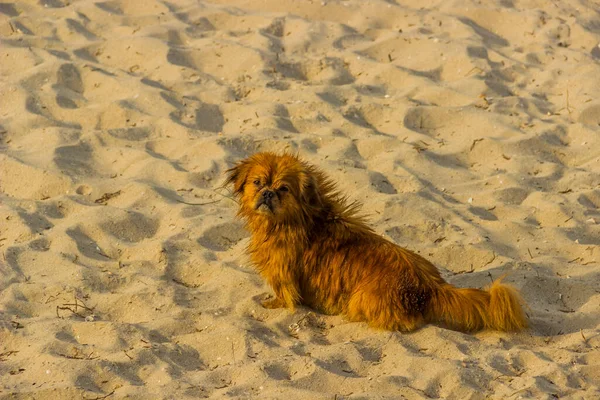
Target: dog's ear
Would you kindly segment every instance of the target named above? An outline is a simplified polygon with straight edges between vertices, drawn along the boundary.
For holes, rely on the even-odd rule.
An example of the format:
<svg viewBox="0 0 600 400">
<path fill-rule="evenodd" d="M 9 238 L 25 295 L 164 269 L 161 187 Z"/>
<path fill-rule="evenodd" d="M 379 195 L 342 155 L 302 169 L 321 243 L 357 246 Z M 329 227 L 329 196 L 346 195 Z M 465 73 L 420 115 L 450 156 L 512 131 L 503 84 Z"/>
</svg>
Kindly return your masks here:
<svg viewBox="0 0 600 400">
<path fill-rule="evenodd" d="M 247 179 L 250 168 L 250 164 L 248 161 L 244 160 L 226 171 L 227 177 L 224 186 L 228 185 L 233 184 L 234 190 L 234 194 L 238 194 L 238 195 L 242 193 Z"/>
<path fill-rule="evenodd" d="M 300 177 L 300 184 L 301 198 L 304 203 L 316 208 L 320 208 L 322 205 L 322 201 L 321 194 L 318 181 L 313 171 L 309 169 L 301 172 Z"/>
</svg>

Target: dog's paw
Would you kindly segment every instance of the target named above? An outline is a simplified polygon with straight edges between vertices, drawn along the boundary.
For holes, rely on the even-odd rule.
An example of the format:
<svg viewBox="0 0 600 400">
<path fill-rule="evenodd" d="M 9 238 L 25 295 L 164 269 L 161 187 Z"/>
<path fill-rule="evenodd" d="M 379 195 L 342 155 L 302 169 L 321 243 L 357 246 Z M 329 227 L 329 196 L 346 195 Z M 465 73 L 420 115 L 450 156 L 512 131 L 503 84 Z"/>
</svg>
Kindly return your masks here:
<svg viewBox="0 0 600 400">
<path fill-rule="evenodd" d="M 265 308 L 270 309 L 282 308 L 286 307 L 285 302 L 282 300 L 276 297 L 268 297 L 268 298 L 261 301 L 261 305 Z"/>
</svg>

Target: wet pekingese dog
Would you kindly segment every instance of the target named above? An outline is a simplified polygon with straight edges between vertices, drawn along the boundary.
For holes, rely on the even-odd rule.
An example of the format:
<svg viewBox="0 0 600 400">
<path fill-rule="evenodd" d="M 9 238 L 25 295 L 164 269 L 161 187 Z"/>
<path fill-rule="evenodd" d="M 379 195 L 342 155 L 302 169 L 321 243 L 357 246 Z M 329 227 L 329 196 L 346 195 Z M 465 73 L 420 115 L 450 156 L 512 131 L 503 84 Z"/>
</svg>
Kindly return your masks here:
<svg viewBox="0 0 600 400">
<path fill-rule="evenodd" d="M 239 216 L 244 219 L 251 236 L 248 252 L 258 271 L 273 289 L 276 297 L 262 303 L 267 308 L 287 307 L 292 310 L 299 303 L 327 314 L 344 313 L 351 321 L 365 321 L 374 327 L 392 330 L 411 331 L 431 322 L 462 331 L 474 331 L 485 329 L 517 331 L 527 327 L 527 322 L 518 293 L 511 287 L 496 281 L 486 290 L 454 287 L 443 280 L 438 271 L 431 263 L 415 253 L 400 247 L 378 235 L 357 215 L 358 207 L 357 203 L 349 204 L 322 171 L 292 155 L 265 152 L 256 154 L 240 162 L 228 171 L 226 184 L 233 184 L 234 192 L 240 200 Z"/>
</svg>

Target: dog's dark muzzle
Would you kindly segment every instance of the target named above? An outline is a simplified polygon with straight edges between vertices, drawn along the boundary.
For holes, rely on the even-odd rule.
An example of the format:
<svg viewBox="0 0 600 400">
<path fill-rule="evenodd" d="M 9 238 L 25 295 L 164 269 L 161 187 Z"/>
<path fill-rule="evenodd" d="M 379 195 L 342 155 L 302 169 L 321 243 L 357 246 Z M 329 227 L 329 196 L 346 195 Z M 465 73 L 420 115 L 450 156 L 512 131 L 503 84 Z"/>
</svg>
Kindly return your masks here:
<svg viewBox="0 0 600 400">
<path fill-rule="evenodd" d="M 271 211 L 273 211 L 273 199 L 276 195 L 273 191 L 267 190 L 265 190 L 262 194 L 257 202 L 256 207 L 256 209 L 258 209 L 264 205 L 265 206 Z"/>
</svg>

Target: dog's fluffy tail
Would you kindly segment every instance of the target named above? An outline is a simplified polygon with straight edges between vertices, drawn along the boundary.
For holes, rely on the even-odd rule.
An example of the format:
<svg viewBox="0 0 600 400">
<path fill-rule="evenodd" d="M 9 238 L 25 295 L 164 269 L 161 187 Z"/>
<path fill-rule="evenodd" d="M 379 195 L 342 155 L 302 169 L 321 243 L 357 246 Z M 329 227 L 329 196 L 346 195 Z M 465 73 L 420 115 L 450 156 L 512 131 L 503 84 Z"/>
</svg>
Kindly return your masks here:
<svg viewBox="0 0 600 400">
<path fill-rule="evenodd" d="M 428 308 L 427 319 L 431 322 L 437 322 L 446 324 L 449 328 L 467 332 L 488 329 L 503 331 L 519 331 L 526 328 L 528 324 L 526 316 L 523 310 L 521 297 L 515 289 L 510 286 L 501 283 L 501 279 L 497 279 L 487 290 L 458 288 L 446 283 L 435 288 Z"/>
</svg>

